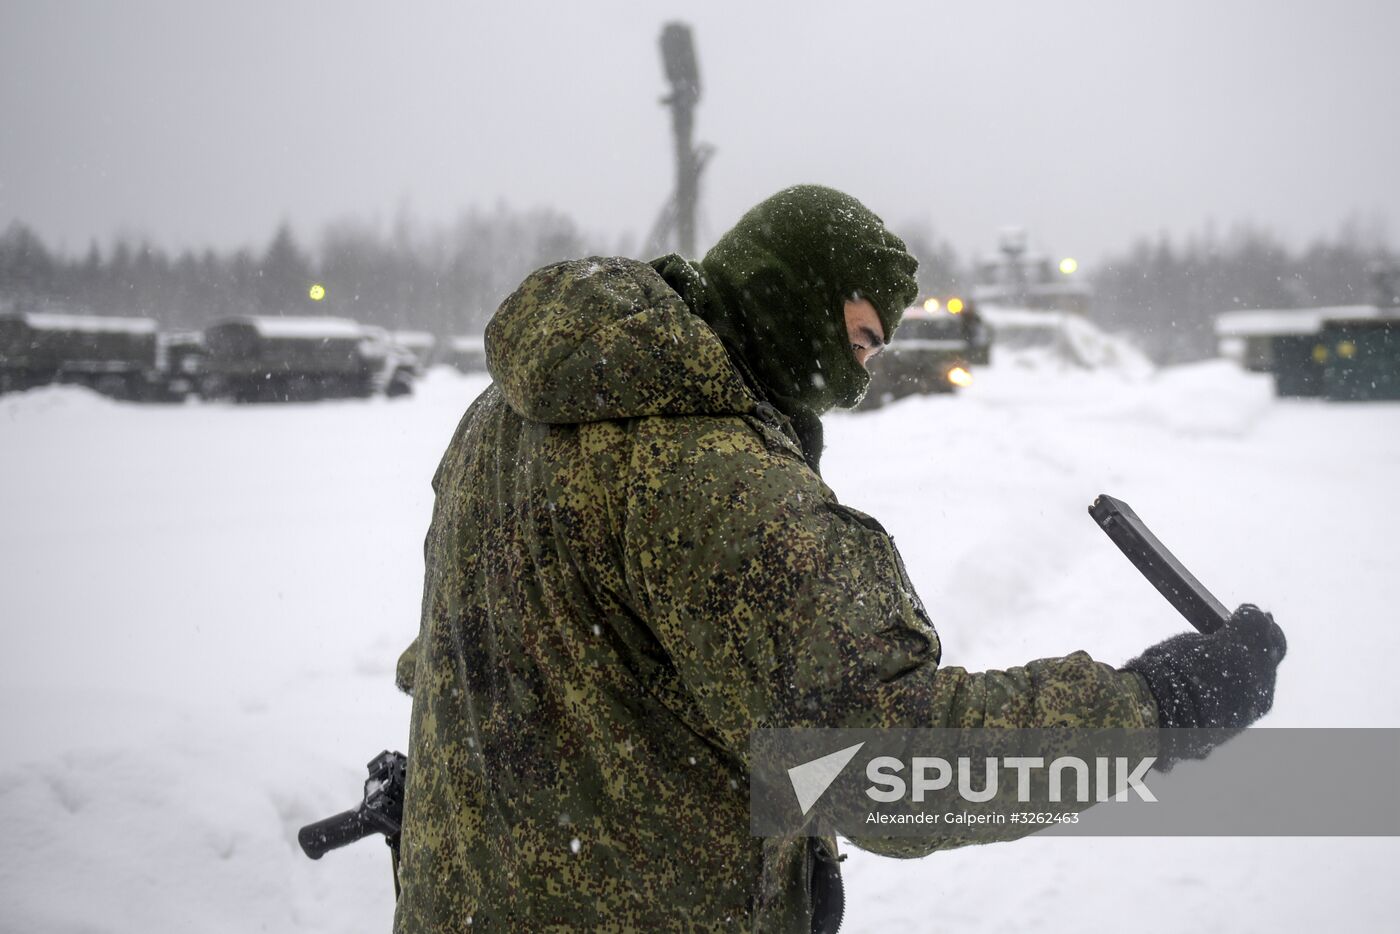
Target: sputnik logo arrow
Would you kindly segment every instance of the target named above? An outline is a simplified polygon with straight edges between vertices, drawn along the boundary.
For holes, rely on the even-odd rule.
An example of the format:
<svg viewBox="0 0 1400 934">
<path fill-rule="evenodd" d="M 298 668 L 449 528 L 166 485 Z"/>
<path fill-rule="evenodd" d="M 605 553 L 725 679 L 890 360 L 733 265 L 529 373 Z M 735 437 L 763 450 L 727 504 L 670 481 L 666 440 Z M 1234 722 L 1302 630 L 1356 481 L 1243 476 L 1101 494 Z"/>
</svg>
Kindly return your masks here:
<svg viewBox="0 0 1400 934">
<path fill-rule="evenodd" d="M 806 762 L 787 770 L 804 817 L 839 775 L 865 743 L 857 744 Z"/>
</svg>

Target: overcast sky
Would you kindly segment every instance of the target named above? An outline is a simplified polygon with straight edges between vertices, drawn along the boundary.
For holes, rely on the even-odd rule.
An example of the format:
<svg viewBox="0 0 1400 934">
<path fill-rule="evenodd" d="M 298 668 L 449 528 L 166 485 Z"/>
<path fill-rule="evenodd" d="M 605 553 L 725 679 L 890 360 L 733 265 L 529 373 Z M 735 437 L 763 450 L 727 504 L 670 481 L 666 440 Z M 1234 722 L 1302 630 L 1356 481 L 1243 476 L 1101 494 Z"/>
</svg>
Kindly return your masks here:
<svg viewBox="0 0 1400 934">
<path fill-rule="evenodd" d="M 694 26 L 704 85 L 696 138 L 717 148 L 703 183 L 702 236 L 711 241 L 755 201 L 790 183 L 819 182 L 847 189 L 892 223 L 926 222 L 964 251 L 992 247 L 999 227 L 1023 224 L 1037 244 L 1057 254 L 1097 257 L 1146 232 L 1181 233 L 1244 219 L 1273 227 L 1294 242 L 1335 231 L 1348 216 L 1386 221 L 1394 245 L 1400 220 L 1399 2 L 1233 2 L 864 2 L 654 2 L 348 3 L 0 2 L 0 226 L 20 218 L 69 251 L 129 230 L 169 247 L 263 244 L 281 219 L 314 243 L 326 221 L 347 216 L 389 222 L 403 210 L 425 223 L 445 222 L 470 205 L 555 206 L 605 237 L 644 236 L 672 185 L 673 161 L 657 40 L 663 22 L 679 17 Z"/>
</svg>

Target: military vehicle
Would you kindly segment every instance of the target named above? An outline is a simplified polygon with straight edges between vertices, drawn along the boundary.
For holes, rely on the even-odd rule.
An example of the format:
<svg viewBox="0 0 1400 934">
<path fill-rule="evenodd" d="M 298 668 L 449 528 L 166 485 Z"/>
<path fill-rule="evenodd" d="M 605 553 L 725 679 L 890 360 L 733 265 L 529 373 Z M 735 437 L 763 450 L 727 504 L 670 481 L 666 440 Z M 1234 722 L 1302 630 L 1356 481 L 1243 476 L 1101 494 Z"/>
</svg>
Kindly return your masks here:
<svg viewBox="0 0 1400 934">
<path fill-rule="evenodd" d="M 391 398 L 411 394 L 416 380 L 424 370 L 423 359 L 385 328 L 374 326 L 364 326 L 366 342 L 361 349 L 369 357 L 381 360 L 372 382 L 371 394 L 383 394 Z"/>
<path fill-rule="evenodd" d="M 956 304 L 949 309 L 950 313 L 957 315 L 968 350 L 968 362 L 975 366 L 990 366 L 994 331 L 971 299 L 964 303 L 955 297 L 950 301 L 963 304 L 959 311 Z"/>
<path fill-rule="evenodd" d="M 959 316 L 933 306 L 917 305 L 906 311 L 895 338 L 884 351 L 870 361 L 871 385 L 858 410 L 870 410 L 910 395 L 953 392 L 972 383 L 970 359 L 972 355 L 967 329 Z"/>
<path fill-rule="evenodd" d="M 0 315 L 0 392 L 19 391 L 51 384 L 80 384 L 118 399 L 151 400 L 164 396 L 164 379 L 158 364 L 158 328 L 154 319 L 131 317 L 115 317 L 42 312 L 20 312 Z"/>
<path fill-rule="evenodd" d="M 206 353 L 200 371 L 199 394 L 205 398 L 225 398 L 243 402 L 304 401 L 333 398 L 365 398 L 380 392 L 392 396 L 411 393 L 418 363 L 410 352 L 394 343 L 383 328 L 368 328 L 348 319 L 309 317 L 271 317 L 245 316 L 220 321 L 204 330 Z"/>
</svg>

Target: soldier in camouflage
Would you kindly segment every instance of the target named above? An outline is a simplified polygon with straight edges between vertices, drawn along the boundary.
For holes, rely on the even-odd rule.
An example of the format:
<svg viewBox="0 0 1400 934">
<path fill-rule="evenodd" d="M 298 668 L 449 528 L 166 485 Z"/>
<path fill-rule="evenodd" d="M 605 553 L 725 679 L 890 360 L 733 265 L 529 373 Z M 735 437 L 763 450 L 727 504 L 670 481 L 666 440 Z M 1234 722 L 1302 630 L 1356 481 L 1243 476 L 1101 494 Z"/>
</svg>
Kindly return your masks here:
<svg viewBox="0 0 1400 934">
<path fill-rule="evenodd" d="M 395 932 L 735 930 L 808 932 L 831 923 L 836 840 L 760 839 L 748 832 L 748 735 L 758 727 L 1144 727 L 1161 722 L 1149 675 L 1100 664 L 1081 652 L 981 674 L 941 664 L 938 639 L 890 538 L 876 520 L 841 504 L 819 476 L 822 412 L 858 402 L 868 381 L 863 360 L 891 338 L 915 291 L 915 262 L 876 216 L 848 195 L 802 185 L 756 206 L 698 265 L 673 255 L 647 264 L 618 257 L 553 264 L 530 275 L 496 312 L 485 337 L 492 383 L 464 416 L 433 480 L 437 503 L 425 545 L 426 575 L 420 634 L 399 661 L 398 683 L 414 700 Z M 1216 698 L 1206 662 L 1176 664 L 1159 653 L 1142 665 L 1167 682 Z M 1268 709 L 1274 666 L 1264 665 L 1244 701 L 1220 716 L 1242 722 Z M 928 853 L 933 841 L 871 837 L 854 844 L 901 858 Z M 1262 637 L 1243 627 L 1232 638 L 1251 649 Z"/>
</svg>

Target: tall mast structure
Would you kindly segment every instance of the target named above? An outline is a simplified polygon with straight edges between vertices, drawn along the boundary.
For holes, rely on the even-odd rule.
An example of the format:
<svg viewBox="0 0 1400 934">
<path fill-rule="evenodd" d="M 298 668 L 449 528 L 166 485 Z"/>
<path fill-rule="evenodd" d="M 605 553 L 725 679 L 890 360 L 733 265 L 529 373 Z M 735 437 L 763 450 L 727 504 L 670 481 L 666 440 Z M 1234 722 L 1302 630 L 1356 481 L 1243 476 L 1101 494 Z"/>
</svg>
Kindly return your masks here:
<svg viewBox="0 0 1400 934">
<path fill-rule="evenodd" d="M 680 21 L 665 24 L 660 37 L 660 48 L 666 77 L 671 86 L 671 93 L 660 102 L 671 110 L 676 162 L 676 183 L 672 200 L 663 210 L 652 233 L 653 242 L 669 241 L 673 232 L 676 248 L 685 256 L 695 256 L 696 218 L 700 175 L 712 149 L 706 145 L 696 146 L 693 142 L 694 111 L 701 97 L 701 81 L 690 27 Z"/>
</svg>

